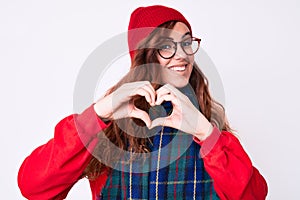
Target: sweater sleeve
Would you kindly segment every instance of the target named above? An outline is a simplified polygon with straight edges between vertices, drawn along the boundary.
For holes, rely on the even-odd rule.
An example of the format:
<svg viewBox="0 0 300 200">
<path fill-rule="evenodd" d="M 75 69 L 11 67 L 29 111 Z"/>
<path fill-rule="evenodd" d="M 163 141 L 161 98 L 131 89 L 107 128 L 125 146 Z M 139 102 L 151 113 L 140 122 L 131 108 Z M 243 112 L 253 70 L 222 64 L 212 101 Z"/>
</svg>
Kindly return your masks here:
<svg viewBox="0 0 300 200">
<path fill-rule="evenodd" d="M 92 157 L 91 153 L 93 150 L 97 142 L 96 134 L 108 126 L 103 122 L 101 121 L 94 111 L 93 106 L 91 106 L 80 114 L 74 114 L 67 117 L 60 121 L 55 128 L 54 138 L 50 140 L 45 144 L 35 149 L 24 161 L 19 169 L 18 178 L 18 184 L 23 196 L 31 200 L 39 199 L 64 199 L 74 184 L 80 179 L 83 172 Z"/>
<path fill-rule="evenodd" d="M 203 141 L 199 141 L 198 139 L 194 138 L 197 143 L 201 145 L 200 154 L 204 161 L 204 165 L 206 170 L 214 181 L 214 187 L 220 199 L 241 200 L 262 200 L 266 198 L 268 190 L 266 181 L 256 168 L 252 166 L 252 162 L 236 137 L 232 133 L 224 131 L 220 132 L 215 126 L 211 135 Z"/>
</svg>

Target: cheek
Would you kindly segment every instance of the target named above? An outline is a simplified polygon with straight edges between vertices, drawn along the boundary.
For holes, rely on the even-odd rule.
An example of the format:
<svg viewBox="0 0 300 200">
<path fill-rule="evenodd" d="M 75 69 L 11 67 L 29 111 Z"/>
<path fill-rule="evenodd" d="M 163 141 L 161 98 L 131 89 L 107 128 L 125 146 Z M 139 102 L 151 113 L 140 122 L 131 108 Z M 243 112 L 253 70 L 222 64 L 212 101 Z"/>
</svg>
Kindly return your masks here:
<svg viewBox="0 0 300 200">
<path fill-rule="evenodd" d="M 160 65 L 165 66 L 170 62 L 170 59 L 165 59 L 161 58 L 158 54 L 157 57 L 157 59 Z"/>
<path fill-rule="evenodd" d="M 194 55 L 190 55 L 192 56 L 188 56 L 189 62 L 190 63 L 193 65 L 194 61 Z"/>
<path fill-rule="evenodd" d="M 194 56 L 189 56 L 189 62 L 191 66 L 191 68 L 193 68 L 194 62 Z"/>
</svg>

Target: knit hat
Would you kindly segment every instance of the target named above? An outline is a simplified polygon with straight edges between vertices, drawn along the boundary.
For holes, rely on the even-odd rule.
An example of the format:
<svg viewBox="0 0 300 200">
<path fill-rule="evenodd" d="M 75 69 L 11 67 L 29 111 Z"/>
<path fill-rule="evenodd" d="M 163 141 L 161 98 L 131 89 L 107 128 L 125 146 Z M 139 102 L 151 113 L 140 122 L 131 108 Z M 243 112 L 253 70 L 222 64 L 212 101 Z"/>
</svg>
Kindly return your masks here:
<svg viewBox="0 0 300 200">
<path fill-rule="evenodd" d="M 183 15 L 178 11 L 172 8 L 160 5 L 153 5 L 155 6 L 140 7 L 134 10 L 131 15 L 129 24 L 128 29 L 128 44 L 131 60 L 133 60 L 134 54 L 136 49 L 139 42 L 145 38 L 157 27 L 166 22 L 171 21 L 177 21 L 182 22 L 187 25 L 190 31 L 192 31 L 189 23 Z M 139 30 L 133 30 L 137 28 Z"/>
</svg>

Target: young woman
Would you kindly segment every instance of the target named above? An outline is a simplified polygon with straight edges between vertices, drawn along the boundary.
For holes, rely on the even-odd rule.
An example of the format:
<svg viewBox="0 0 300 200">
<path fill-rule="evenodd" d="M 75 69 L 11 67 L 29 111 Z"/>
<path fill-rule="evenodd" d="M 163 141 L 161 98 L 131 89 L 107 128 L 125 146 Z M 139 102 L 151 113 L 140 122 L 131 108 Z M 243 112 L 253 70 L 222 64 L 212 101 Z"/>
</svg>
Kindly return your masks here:
<svg viewBox="0 0 300 200">
<path fill-rule="evenodd" d="M 236 137 L 232 134 L 222 106 L 211 98 L 208 88 L 208 81 L 194 61 L 194 55 L 199 48 L 201 40 L 193 36 L 191 26 L 184 16 L 176 10 L 168 7 L 157 5 L 137 8 L 131 15 L 128 34 L 128 43 L 132 62 L 130 71 L 98 101 L 80 114 L 70 115 L 58 123 L 55 129 L 54 138 L 47 143 L 37 148 L 24 161 L 19 171 L 18 182 L 22 194 L 29 199 L 64 199 L 74 184 L 83 177 L 89 178 L 93 199 L 253 199 L 265 199 L 267 192 L 267 184 L 263 177 L 253 165 Z"/>
</svg>

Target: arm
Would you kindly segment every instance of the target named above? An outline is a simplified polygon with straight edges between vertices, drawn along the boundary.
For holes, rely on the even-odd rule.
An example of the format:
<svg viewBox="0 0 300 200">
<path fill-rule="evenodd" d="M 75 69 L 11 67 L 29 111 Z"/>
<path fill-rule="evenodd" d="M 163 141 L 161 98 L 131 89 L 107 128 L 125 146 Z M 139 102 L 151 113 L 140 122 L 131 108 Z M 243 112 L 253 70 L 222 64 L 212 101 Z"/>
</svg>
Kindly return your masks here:
<svg viewBox="0 0 300 200">
<path fill-rule="evenodd" d="M 62 120 L 56 125 L 55 130 L 54 138 L 36 149 L 26 158 L 20 168 L 18 176 L 18 183 L 21 191 L 24 196 L 29 199 L 64 199 L 72 186 L 80 179 L 83 172 L 92 157 L 91 153 L 97 142 L 96 134 L 107 127 L 97 116 L 92 106 L 91 106 L 79 115 L 75 114 L 67 117 Z"/>
<path fill-rule="evenodd" d="M 265 199 L 268 191 L 266 181 L 256 168 L 252 166 L 251 161 L 238 140 L 233 134 L 225 131 L 220 132 L 215 126 L 211 134 L 211 135 L 201 142 L 195 138 L 195 141 L 201 145 L 200 154 L 204 161 L 204 165 L 206 170 L 214 181 L 214 186 L 217 193 L 221 199 L 228 199 L 233 200 L 237 199 L 250 200 L 261 200 Z"/>
</svg>

